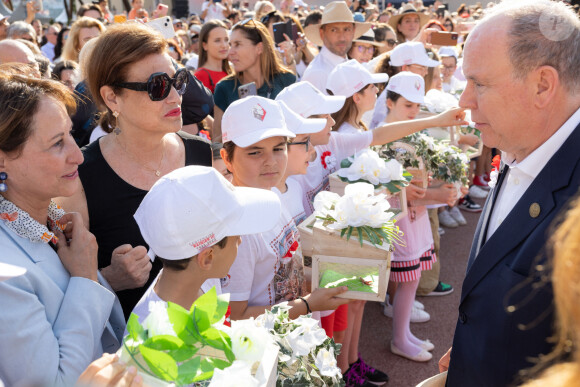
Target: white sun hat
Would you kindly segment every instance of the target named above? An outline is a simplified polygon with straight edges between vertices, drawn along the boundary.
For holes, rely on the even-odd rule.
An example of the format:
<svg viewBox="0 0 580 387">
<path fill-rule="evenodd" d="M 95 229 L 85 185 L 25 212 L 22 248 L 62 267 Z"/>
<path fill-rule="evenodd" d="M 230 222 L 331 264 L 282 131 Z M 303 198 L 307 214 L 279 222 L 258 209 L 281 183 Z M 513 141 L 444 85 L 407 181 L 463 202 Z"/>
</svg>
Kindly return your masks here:
<svg viewBox="0 0 580 387">
<path fill-rule="evenodd" d="M 245 187 L 235 187 L 224 178 L 215 168 L 200 166 L 187 166 L 173 171 L 158 180 L 144 198 L 134 216 L 143 237 L 150 249 L 148 254 L 152 260 L 157 256 L 170 260 L 186 259 L 194 256 L 228 236 L 248 235 L 267 231 L 272 229 L 280 218 L 281 205 L 277 195 L 269 190 Z"/>
<path fill-rule="evenodd" d="M 296 135 L 303 134 L 308 134 L 317 133 L 321 131 L 325 128 L 327 120 L 322 118 L 304 118 L 293 111 L 283 102 L 281 101 L 278 103 L 281 105 L 284 116 L 288 129 Z"/>
<path fill-rule="evenodd" d="M 387 86 L 387 90 L 395 92 L 411 102 L 418 103 L 423 103 L 425 95 L 425 85 L 424 78 L 417 74 L 408 71 L 404 71 L 393 76 L 390 80 Z"/>
<path fill-rule="evenodd" d="M 282 109 L 278 102 L 258 96 L 250 96 L 233 102 L 224 113 L 222 120 L 222 139 L 224 143 L 230 141 L 241 147 L 247 147 L 265 139 L 278 136 L 283 136 L 292 138 L 296 135 L 288 129 L 284 119 Z"/>
<path fill-rule="evenodd" d="M 305 81 L 301 81 L 293 84 L 283 89 L 276 97 L 276 101 L 282 101 L 292 110 L 301 116 L 306 118 L 315 115 L 329 114 L 337 112 L 343 107 L 346 98 L 342 96 L 329 96 L 322 93 L 310 83 Z"/>
<path fill-rule="evenodd" d="M 372 73 L 356 60 L 352 59 L 337 66 L 332 70 L 328 77 L 326 88 L 331 91 L 335 95 L 349 97 L 362 89 L 367 85 L 373 83 L 383 83 L 388 81 L 389 77 L 386 73 Z"/>
<path fill-rule="evenodd" d="M 0 281 L 4 281 L 9 279 L 12 278 L 20 276 L 26 273 L 26 269 L 22 267 L 0 262 Z"/>
<path fill-rule="evenodd" d="M 430 59 L 422 43 L 418 42 L 406 42 L 395 47 L 391 53 L 390 58 L 390 65 L 399 67 L 405 65 L 417 64 L 428 67 L 437 67 L 441 62 Z"/>
</svg>

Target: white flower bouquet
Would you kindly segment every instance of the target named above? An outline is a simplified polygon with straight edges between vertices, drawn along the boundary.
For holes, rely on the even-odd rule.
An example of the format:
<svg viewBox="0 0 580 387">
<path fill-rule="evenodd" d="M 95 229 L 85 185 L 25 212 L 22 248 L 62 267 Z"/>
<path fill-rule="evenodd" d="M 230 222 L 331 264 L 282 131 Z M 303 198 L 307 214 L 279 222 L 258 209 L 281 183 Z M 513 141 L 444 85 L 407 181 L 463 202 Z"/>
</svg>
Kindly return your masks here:
<svg viewBox="0 0 580 387">
<path fill-rule="evenodd" d="M 251 387 L 266 386 L 272 371 L 267 369 L 268 358 L 275 358 L 278 352 L 273 340 L 264 327 L 251 323 L 238 327 L 239 322 L 232 322 L 232 329 L 224 325 L 225 317 L 229 302 L 229 294 L 217 296 L 214 287 L 210 291 L 198 298 L 189 311 L 172 302 L 152 302 L 149 306 L 150 312 L 141 325 L 136 314 L 130 316 L 127 326 L 128 335 L 124 339 L 120 354 L 120 358 L 129 364 L 135 365 L 147 384 L 153 386 L 188 385 L 219 387 L 230 386 L 244 386 Z"/>
<path fill-rule="evenodd" d="M 394 225 L 394 213 L 389 211 L 390 205 L 384 194 L 375 195 L 374 186 L 367 183 L 352 183 L 345 188 L 345 193 L 342 197 L 335 193 L 326 191 L 322 191 L 316 195 L 313 205 L 316 217 L 324 222 L 323 225 L 329 229 L 341 231 L 340 237 L 346 236 L 348 241 L 355 230 L 362 247 L 364 238 L 374 245 L 383 245 L 383 241 L 392 246 L 393 242 L 401 243 L 399 227 Z"/>
<path fill-rule="evenodd" d="M 292 321 L 289 317 L 289 308 L 286 302 L 273 306 L 270 311 L 266 310 L 264 314 L 255 319 L 255 323 L 262 328 L 266 329 L 279 347 L 280 353 L 278 360 L 278 377 L 276 385 L 281 387 L 292 386 L 344 386 L 340 369 L 337 366 L 336 356 L 339 354 L 341 345 L 336 343 L 331 338 L 327 337 L 325 331 L 319 327 L 318 321 L 313 319 L 308 314 Z"/>
<path fill-rule="evenodd" d="M 412 178 L 411 174 L 404 170 L 402 165 L 396 159 L 386 160 L 380 158 L 376 152 L 368 148 L 346 159 L 342 160 L 341 167 L 337 172 L 338 177 L 344 182 L 350 183 L 363 182 L 369 183 L 373 185 L 375 189 L 380 189 L 384 187 L 391 193 L 395 193 L 399 192 L 408 185 Z"/>
</svg>

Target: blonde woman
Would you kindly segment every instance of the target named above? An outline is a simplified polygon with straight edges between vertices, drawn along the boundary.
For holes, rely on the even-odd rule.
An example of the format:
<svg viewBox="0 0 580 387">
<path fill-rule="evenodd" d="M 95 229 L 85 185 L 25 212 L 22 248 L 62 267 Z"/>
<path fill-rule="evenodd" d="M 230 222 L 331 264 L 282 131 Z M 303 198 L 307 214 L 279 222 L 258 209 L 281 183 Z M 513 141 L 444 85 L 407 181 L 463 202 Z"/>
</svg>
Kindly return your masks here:
<svg viewBox="0 0 580 387">
<path fill-rule="evenodd" d="M 82 17 L 72 24 L 70 33 L 64 45 L 62 54 L 60 57 L 61 60 L 65 60 L 74 61 L 78 63 L 79 59 L 79 53 L 83 46 L 90 40 L 101 35 L 106 30 L 103 24 L 97 20 L 89 17 Z"/>
</svg>

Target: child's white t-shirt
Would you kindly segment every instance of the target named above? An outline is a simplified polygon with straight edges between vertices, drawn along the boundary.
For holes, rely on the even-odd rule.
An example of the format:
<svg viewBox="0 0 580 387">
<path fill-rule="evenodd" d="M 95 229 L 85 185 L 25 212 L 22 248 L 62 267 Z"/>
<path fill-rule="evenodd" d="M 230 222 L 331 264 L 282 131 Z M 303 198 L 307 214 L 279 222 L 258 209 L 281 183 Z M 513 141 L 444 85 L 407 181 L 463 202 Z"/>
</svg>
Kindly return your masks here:
<svg viewBox="0 0 580 387">
<path fill-rule="evenodd" d="M 288 211 L 282 206 L 279 221 L 273 229 L 266 232 L 244 236 L 238 248 L 238 253 L 226 279 L 221 282 L 223 292 L 230 292 L 230 301 L 248 301 L 248 306 L 266 306 L 293 300 L 305 293 L 302 260 L 302 254 L 299 243 L 299 235 L 297 227 Z"/>
<path fill-rule="evenodd" d="M 287 189 L 286 192 L 282 193 L 275 187 L 271 189 L 279 196 L 282 204 L 288 211 L 293 220 L 296 225 L 298 225 L 307 218 L 302 201 L 303 196 L 302 187 L 296 180 L 292 179 L 287 179 L 286 184 Z"/>
<path fill-rule="evenodd" d="M 336 132 L 331 132 L 329 143 L 325 145 L 316 146 L 315 149 L 317 154 L 315 160 L 310 162 L 305 175 L 298 175 L 292 176 L 287 180 L 294 179 L 301 185 L 303 193 L 303 205 L 306 216 L 309 216 L 313 211 L 313 200 L 317 193 L 323 190 L 329 190 L 329 175 L 339 169 L 341 160 L 353 155 L 356 152 L 369 147 L 373 139 L 373 131 L 368 131 L 362 133 L 344 134 L 340 134 Z"/>
<path fill-rule="evenodd" d="M 345 122 L 337 129 L 337 131 L 338 133 L 343 134 L 352 134 L 364 132 L 364 130 L 358 129 L 349 123 Z"/>
</svg>

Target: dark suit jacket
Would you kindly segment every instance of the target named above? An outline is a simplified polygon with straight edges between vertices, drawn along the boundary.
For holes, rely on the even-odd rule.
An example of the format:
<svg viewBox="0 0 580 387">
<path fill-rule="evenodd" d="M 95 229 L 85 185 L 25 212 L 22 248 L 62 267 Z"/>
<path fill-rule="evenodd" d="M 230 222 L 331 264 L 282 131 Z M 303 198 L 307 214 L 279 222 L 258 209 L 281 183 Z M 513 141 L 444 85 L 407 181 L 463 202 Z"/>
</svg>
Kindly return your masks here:
<svg viewBox="0 0 580 387">
<path fill-rule="evenodd" d="M 485 230 L 487 209 L 491 204 L 496 188 L 489 195 L 477 228 L 471 250 L 468 270 L 463 284 L 447 382 L 448 387 L 468 387 L 481 386 L 498 387 L 511 385 L 517 379 L 519 371 L 531 367 L 530 358 L 549 352 L 553 347 L 545 340 L 553 334 L 553 296 L 550 282 L 539 286 L 541 274 L 534 269 L 547 261 L 546 241 L 550 238 L 550 226 L 567 203 L 577 192 L 580 185 L 580 153 L 577 148 L 580 143 L 580 124 L 562 146 L 547 163 L 507 217 L 482 247 L 478 246 L 479 236 Z M 530 206 L 534 203 L 540 204 L 540 215 L 534 218 L 530 214 Z M 515 311 L 510 314 L 507 310 L 510 305 L 515 306 Z"/>
</svg>

